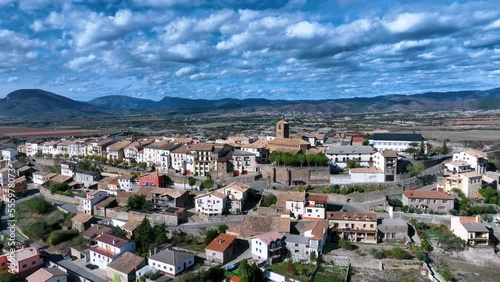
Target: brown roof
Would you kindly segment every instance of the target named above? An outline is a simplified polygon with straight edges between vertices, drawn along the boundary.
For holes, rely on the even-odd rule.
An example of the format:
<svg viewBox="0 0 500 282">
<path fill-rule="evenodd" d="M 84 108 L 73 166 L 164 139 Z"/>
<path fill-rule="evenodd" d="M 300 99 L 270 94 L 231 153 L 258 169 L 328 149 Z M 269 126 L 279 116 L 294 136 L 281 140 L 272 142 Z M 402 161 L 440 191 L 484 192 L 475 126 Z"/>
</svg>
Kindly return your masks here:
<svg viewBox="0 0 500 282">
<path fill-rule="evenodd" d="M 122 254 L 117 258 L 112 261 L 108 266 L 108 268 L 110 268 L 118 272 L 125 273 L 123 274 L 135 273 L 141 266 L 145 264 L 145 258 L 139 256 L 127 251 Z"/>
<path fill-rule="evenodd" d="M 196 151 L 212 151 L 214 147 L 214 145 L 212 144 L 203 143 L 199 143 L 191 146 L 190 149 Z"/>
<path fill-rule="evenodd" d="M 272 152 L 276 151 L 277 152 L 289 153 L 294 154 L 298 153 L 301 150 L 297 147 L 295 147 L 276 145 L 268 145 L 267 148 L 269 150 Z"/>
<path fill-rule="evenodd" d="M 292 146 L 309 145 L 310 143 L 301 139 L 297 138 L 277 138 L 277 139 L 269 141 L 269 145 L 277 145 L 288 146 Z"/>
<path fill-rule="evenodd" d="M 236 236 L 221 233 L 213 240 L 207 245 L 205 249 L 214 251 L 219 252 L 223 252 L 228 249 L 231 245 L 236 239 Z"/>
<path fill-rule="evenodd" d="M 281 119 L 281 120 L 276 123 L 278 124 L 289 124 L 287 120 L 283 119 Z"/>
<path fill-rule="evenodd" d="M 116 197 L 112 196 L 108 196 L 107 198 L 103 200 L 96 204 L 95 205 L 95 206 L 102 207 L 106 207 L 112 202 L 116 200 Z"/>
<path fill-rule="evenodd" d="M 362 137 L 353 137 L 352 139 L 352 143 L 362 143 L 364 142 L 364 138 Z"/>
<path fill-rule="evenodd" d="M 116 197 L 118 202 L 122 205 L 126 203 L 128 199 L 129 198 L 136 194 L 137 193 L 132 192 L 121 191 L 117 192 L 117 197 Z"/>
<path fill-rule="evenodd" d="M 133 174 L 123 174 L 119 176 L 118 175 L 118 179 L 132 180 L 136 178 L 137 176 Z"/>
<path fill-rule="evenodd" d="M 473 216 L 471 217 L 460 217 L 459 221 L 462 223 L 470 223 L 481 222 L 481 219 L 478 217 Z"/>
<path fill-rule="evenodd" d="M 453 161 L 455 162 L 451 162 L 444 164 L 446 165 L 461 166 L 469 166 L 471 165 L 465 162 L 459 161 Z"/>
<path fill-rule="evenodd" d="M 237 232 L 241 236 L 246 237 L 250 237 L 269 232 L 274 231 L 281 233 L 290 233 L 290 218 L 273 217 L 265 216 L 260 216 L 246 215 L 241 223 Z"/>
<path fill-rule="evenodd" d="M 124 148 L 131 144 L 131 142 L 129 141 L 123 140 L 125 141 L 120 141 L 109 146 L 108 147 L 109 150 L 119 150 Z"/>
<path fill-rule="evenodd" d="M 486 153 L 484 153 L 484 152 L 472 149 L 469 149 L 465 151 L 465 153 L 475 157 L 478 158 L 483 158 L 487 159 L 488 158 Z"/>
<path fill-rule="evenodd" d="M 376 213 L 366 212 L 367 213 L 359 212 L 361 213 L 353 212 L 327 212 L 327 219 L 332 220 L 340 220 L 361 221 L 377 221 L 377 215 Z"/>
<path fill-rule="evenodd" d="M 482 177 L 482 174 L 478 173 L 474 171 L 472 171 L 470 172 L 460 173 L 458 176 L 469 178 L 478 177 Z"/>
<path fill-rule="evenodd" d="M 59 183 L 63 183 L 71 181 L 73 177 L 72 176 L 58 175 L 50 179 L 51 182 Z"/>
<path fill-rule="evenodd" d="M 106 189 L 108 188 L 108 184 L 115 178 L 109 177 L 106 177 L 102 178 L 99 182 L 98 180 L 97 186 L 98 184 L 98 189 Z"/>
<path fill-rule="evenodd" d="M 226 189 L 230 188 L 240 192 L 243 193 L 249 190 L 251 186 L 250 185 L 239 181 L 234 181 L 236 182 L 232 182 L 222 188 Z"/>
<path fill-rule="evenodd" d="M 264 148 L 268 145 L 268 141 L 264 140 L 258 140 L 254 142 L 249 144 L 243 144 L 242 143 L 241 148 Z"/>
<path fill-rule="evenodd" d="M 152 172 L 140 175 L 139 178 L 142 178 L 148 176 L 156 177 L 157 178 L 165 175 L 165 174 L 157 172 L 157 171 L 153 172 Z"/>
<path fill-rule="evenodd" d="M 306 200 L 306 193 L 304 192 L 298 192 L 292 191 L 294 192 L 287 192 L 286 197 L 286 201 L 303 202 Z"/>
<path fill-rule="evenodd" d="M 184 190 L 179 190 L 171 188 L 167 188 L 149 187 L 141 187 L 137 192 L 137 194 L 145 196 L 147 200 L 152 200 L 152 195 L 154 194 L 167 195 L 173 198 L 177 198 L 180 197 L 188 192 Z"/>
<path fill-rule="evenodd" d="M 118 248 L 121 248 L 131 241 L 127 240 L 129 239 L 122 238 L 114 235 L 108 234 L 103 234 L 96 237 L 95 240 L 106 244 L 114 246 Z"/>
<path fill-rule="evenodd" d="M 273 232 L 269 232 L 258 235 L 256 238 L 260 240 L 266 244 L 267 245 L 278 240 L 283 238 L 285 236 L 275 231 L 271 231 Z"/>
<path fill-rule="evenodd" d="M 328 223 L 325 221 L 315 221 L 317 222 L 312 222 L 305 226 L 305 232 L 310 231 L 311 231 L 312 238 L 316 240 L 320 240 L 323 239 L 326 232 L 327 229 L 328 231 Z"/>
<path fill-rule="evenodd" d="M 171 152 L 173 154 L 185 154 L 189 153 L 189 147 L 187 145 L 183 145 L 179 147 Z"/>
<path fill-rule="evenodd" d="M 432 191 L 412 190 L 408 190 L 403 192 L 403 195 L 407 197 L 407 198 L 426 199 L 438 199 L 449 200 L 453 200 L 453 197 L 445 193 L 437 191 Z"/>
<path fill-rule="evenodd" d="M 194 197 L 197 198 L 198 198 L 206 196 L 211 195 L 218 198 L 223 199 L 227 196 L 221 193 L 216 191 L 213 191 L 211 192 L 200 194 Z"/>
<path fill-rule="evenodd" d="M 121 225 L 121 229 L 132 232 L 142 223 L 138 221 L 128 220 L 122 227 Z"/>
<path fill-rule="evenodd" d="M 56 267 L 53 267 L 49 268 L 41 268 L 32 274 L 25 279 L 29 282 L 43 282 L 48 281 L 52 278 L 58 276 L 65 276 L 69 275 L 65 272 Z"/>
<path fill-rule="evenodd" d="M 99 235 L 110 233 L 111 233 L 113 229 L 110 227 L 98 224 L 95 224 L 86 230 L 81 233 L 82 236 L 86 238 L 92 239 L 98 236 Z"/>
<path fill-rule="evenodd" d="M 316 194 L 309 194 L 307 195 L 307 199 L 308 201 L 321 202 L 327 202 L 327 197 L 326 195 Z"/>
<path fill-rule="evenodd" d="M 77 221 L 75 222 L 85 223 L 91 220 L 93 217 L 92 215 L 83 213 L 79 213 L 77 214 L 71 219 L 73 222 Z"/>
<path fill-rule="evenodd" d="M 397 158 L 398 154 L 398 152 L 394 151 L 380 151 L 380 152 L 384 158 Z"/>
<path fill-rule="evenodd" d="M 262 215 L 273 216 L 290 215 L 290 210 L 282 208 L 283 207 L 278 207 L 274 205 L 273 205 L 269 207 L 258 207 L 257 210 L 257 214 Z"/>
<path fill-rule="evenodd" d="M 353 168 L 349 169 L 349 172 L 352 173 L 383 173 L 383 172 L 380 168 L 372 167 L 361 167 L 359 168 Z"/>
</svg>

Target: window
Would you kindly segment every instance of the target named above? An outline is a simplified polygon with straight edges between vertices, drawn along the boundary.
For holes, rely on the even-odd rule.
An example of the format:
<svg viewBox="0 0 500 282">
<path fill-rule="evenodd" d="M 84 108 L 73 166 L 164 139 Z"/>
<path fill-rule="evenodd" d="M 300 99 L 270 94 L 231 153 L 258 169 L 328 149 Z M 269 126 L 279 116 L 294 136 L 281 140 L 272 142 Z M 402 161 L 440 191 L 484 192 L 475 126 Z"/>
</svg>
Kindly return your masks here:
<svg viewBox="0 0 500 282">
<path fill-rule="evenodd" d="M 310 213 L 312 212 L 312 209 L 307 209 L 307 212 Z"/>
<path fill-rule="evenodd" d="M 300 251 L 296 249 L 294 252 L 297 253 Z"/>
<path fill-rule="evenodd" d="M 22 268 L 26 268 L 28 266 L 25 264 L 23 264 Z"/>
</svg>

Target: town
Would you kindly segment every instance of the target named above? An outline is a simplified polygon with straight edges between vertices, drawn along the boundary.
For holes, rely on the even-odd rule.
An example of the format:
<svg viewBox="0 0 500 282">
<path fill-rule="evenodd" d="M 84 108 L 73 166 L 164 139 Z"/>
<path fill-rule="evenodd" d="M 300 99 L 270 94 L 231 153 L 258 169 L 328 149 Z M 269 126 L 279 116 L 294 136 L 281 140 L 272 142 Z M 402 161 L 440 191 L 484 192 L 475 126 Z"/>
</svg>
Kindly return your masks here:
<svg viewBox="0 0 500 282">
<path fill-rule="evenodd" d="M 500 173 L 487 157 L 490 152 L 468 147 L 452 146 L 447 139 L 428 140 L 420 133 L 337 131 L 295 132 L 292 128 L 297 125 L 284 118 L 275 122 L 273 135 L 237 135 L 211 139 L 186 135 L 155 136 L 120 133 L 103 136 L 29 139 L 14 147 L 1 148 L 0 183 L 2 190 L 2 223 L 13 217 L 17 223 L 14 232 L 2 225 L 3 254 L 0 259 L 6 281 L 204 281 L 314 281 L 369 281 L 372 276 L 386 281 L 495 281 L 500 262 L 497 246 L 500 233 L 499 190 Z M 14 193 L 15 213 L 11 215 L 6 211 Z M 9 240 L 14 237 L 16 250 L 10 253 Z"/>
</svg>

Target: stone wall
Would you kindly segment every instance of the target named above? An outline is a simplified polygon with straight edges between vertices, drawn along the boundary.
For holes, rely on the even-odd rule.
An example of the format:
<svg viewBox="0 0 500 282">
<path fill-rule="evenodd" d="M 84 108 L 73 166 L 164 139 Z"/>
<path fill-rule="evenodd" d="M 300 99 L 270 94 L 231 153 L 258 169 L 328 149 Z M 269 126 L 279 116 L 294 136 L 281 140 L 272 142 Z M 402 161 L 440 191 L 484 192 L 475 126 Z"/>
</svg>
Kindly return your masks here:
<svg viewBox="0 0 500 282">
<path fill-rule="evenodd" d="M 51 194 L 51 192 L 47 189 L 43 187 L 40 187 L 39 190 L 41 195 L 42 195 L 46 198 L 48 198 L 57 201 L 70 203 L 75 204 L 76 202 L 75 198 L 67 196 L 56 194 Z"/>
<path fill-rule="evenodd" d="M 384 198 L 387 196 L 399 196 L 403 193 L 403 188 L 401 187 L 391 187 L 393 188 L 389 188 L 379 191 L 368 192 L 360 193 L 352 193 L 347 196 L 354 202 L 364 202 L 377 199 Z"/>
<path fill-rule="evenodd" d="M 151 222 L 155 224 L 160 224 L 165 223 L 166 225 L 177 226 L 178 224 L 178 218 L 175 216 L 168 215 L 157 213 L 152 214 L 133 211 L 126 212 L 124 211 L 120 211 L 116 209 L 112 208 L 108 208 L 106 211 L 106 217 L 114 219 L 129 221 L 135 221 L 139 222 L 146 218 Z"/>
<path fill-rule="evenodd" d="M 270 182 L 275 182 L 283 184 L 290 185 L 293 180 L 301 180 L 307 182 L 308 184 L 317 183 L 329 183 L 330 179 L 330 172 L 329 167 L 290 167 L 284 166 L 262 165 L 260 168 L 263 179 L 268 179 L 272 181 Z"/>
</svg>

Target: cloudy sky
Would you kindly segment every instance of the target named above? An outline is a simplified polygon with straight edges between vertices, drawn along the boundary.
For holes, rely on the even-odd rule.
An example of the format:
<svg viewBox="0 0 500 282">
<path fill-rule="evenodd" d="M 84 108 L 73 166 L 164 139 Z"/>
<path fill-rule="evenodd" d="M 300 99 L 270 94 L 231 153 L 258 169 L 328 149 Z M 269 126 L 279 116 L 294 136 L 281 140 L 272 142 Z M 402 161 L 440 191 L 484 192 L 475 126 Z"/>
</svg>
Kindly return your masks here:
<svg viewBox="0 0 500 282">
<path fill-rule="evenodd" d="M 500 86 L 500 1 L 456 1 L 296 0 L 0 0 L 0 98 L 18 88 L 42 88 L 74 99 L 87 100 L 104 95 L 119 94 L 158 100 L 165 96 L 215 99 L 225 97 L 248 98 L 312 99 L 418 93 L 434 90 L 441 91 L 471 89 L 488 89 Z"/>
</svg>

